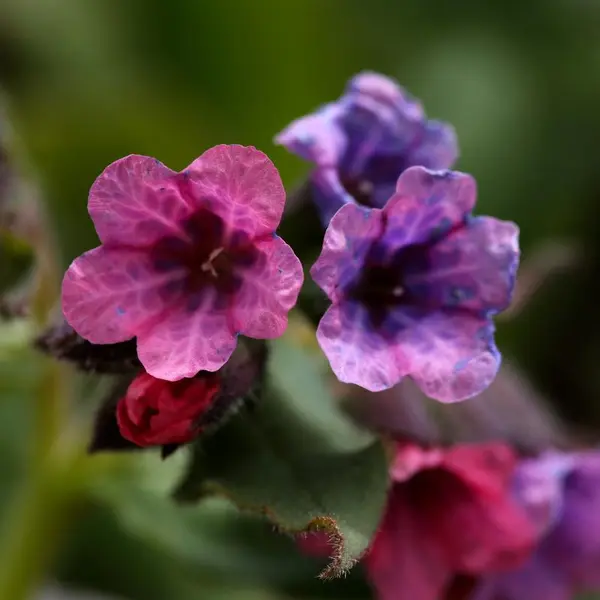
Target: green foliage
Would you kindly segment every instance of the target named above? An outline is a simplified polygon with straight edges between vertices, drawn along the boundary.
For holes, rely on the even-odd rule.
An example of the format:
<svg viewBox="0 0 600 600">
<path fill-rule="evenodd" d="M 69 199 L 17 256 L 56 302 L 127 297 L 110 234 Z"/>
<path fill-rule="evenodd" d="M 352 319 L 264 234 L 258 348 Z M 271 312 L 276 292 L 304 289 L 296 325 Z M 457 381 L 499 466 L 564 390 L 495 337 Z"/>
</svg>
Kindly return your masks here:
<svg viewBox="0 0 600 600">
<path fill-rule="evenodd" d="M 218 494 L 229 498 L 242 509 L 262 513 L 281 530 L 294 533 L 312 530 L 325 530 L 330 536 L 334 549 L 331 564 L 322 572 L 323 577 L 337 576 L 347 571 L 366 549 L 382 516 L 387 488 L 387 466 L 382 445 L 352 425 L 339 411 L 324 386 L 323 380 L 311 357 L 283 339 L 273 343 L 266 388 L 256 404 L 245 409 L 214 435 L 196 444 L 190 469 L 177 492 L 177 499 L 191 501 L 207 495 Z"/>
</svg>

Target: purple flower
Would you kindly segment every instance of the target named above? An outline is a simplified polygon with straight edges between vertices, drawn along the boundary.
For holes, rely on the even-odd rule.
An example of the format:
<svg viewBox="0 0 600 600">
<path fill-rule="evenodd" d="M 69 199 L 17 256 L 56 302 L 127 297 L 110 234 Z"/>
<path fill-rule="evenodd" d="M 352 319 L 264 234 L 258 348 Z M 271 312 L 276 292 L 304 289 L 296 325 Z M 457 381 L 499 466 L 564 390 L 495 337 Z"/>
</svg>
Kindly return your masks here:
<svg viewBox="0 0 600 600">
<path fill-rule="evenodd" d="M 516 497 L 528 511 L 543 539 L 530 561 L 517 570 L 488 577 L 482 581 L 472 600 L 569 600 L 580 591 L 600 588 L 600 470 L 600 451 L 588 451 L 568 454 L 549 452 L 537 458 L 524 460 L 518 470 L 514 488 Z"/>
<path fill-rule="evenodd" d="M 394 194 L 383 209 L 371 209 L 348 203 L 333 217 L 327 229 L 321 254 L 311 271 L 312 277 L 333 303 L 319 323 L 317 337 L 337 377 L 343 382 L 357 384 L 373 392 L 390 388 L 408 374 L 427 395 L 445 402 L 457 401 L 479 393 L 489 385 L 498 370 L 500 357 L 494 343 L 491 316 L 507 307 L 512 293 L 518 260 L 518 229 L 514 224 L 487 217 L 473 217 L 470 213 L 476 201 L 476 184 L 471 176 L 456 171 L 433 172 L 421 167 L 412 167 L 401 174 Z"/>
<path fill-rule="evenodd" d="M 280 336 L 286 328 L 288 311 L 294 306 L 303 280 L 302 265 L 289 246 L 274 234 L 282 214 L 286 194 L 276 168 L 264 154 L 251 147 L 219 145 L 209 150 L 178 174 L 151 157 L 131 155 L 110 164 L 91 187 L 88 208 L 102 245 L 76 258 L 66 273 L 62 288 L 62 304 L 65 318 L 80 336 L 95 344 L 113 344 L 137 337 L 137 355 L 148 373 L 158 378 L 173 381 L 194 375 L 200 370 L 217 371 L 235 350 L 237 333 L 263 340 Z"/>
<path fill-rule="evenodd" d="M 316 167 L 312 174 L 315 201 L 326 225 L 340 207 L 348 203 L 356 203 L 382 208 L 393 193 L 398 176 L 409 166 L 422 166 L 436 170 L 450 168 L 459 154 L 454 129 L 447 124 L 427 119 L 420 103 L 409 96 L 394 80 L 375 73 L 364 72 L 351 79 L 342 97 L 337 101 L 324 106 L 316 112 L 293 122 L 276 137 L 276 142 L 303 158 L 314 163 Z"/>
</svg>

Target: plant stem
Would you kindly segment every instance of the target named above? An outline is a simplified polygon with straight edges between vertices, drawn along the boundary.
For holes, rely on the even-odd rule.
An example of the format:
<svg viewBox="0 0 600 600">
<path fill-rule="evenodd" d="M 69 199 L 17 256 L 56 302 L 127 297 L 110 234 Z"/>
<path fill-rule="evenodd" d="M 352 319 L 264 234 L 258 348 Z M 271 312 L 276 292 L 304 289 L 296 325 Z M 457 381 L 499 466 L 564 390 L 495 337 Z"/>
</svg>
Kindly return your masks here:
<svg viewBox="0 0 600 600">
<path fill-rule="evenodd" d="M 71 518 L 73 504 L 78 501 L 81 479 L 85 478 L 81 440 L 67 436 L 65 429 L 69 378 L 64 368 L 55 361 L 40 357 L 41 371 L 32 409 L 33 422 L 30 447 L 32 451 L 24 481 L 14 497 L 5 520 L 6 529 L 0 543 L 0 598 L 8 600 L 27 600 L 36 593 L 54 557 L 59 542 Z M 31 301 L 31 315 L 36 328 L 44 328 L 58 295 L 59 272 L 56 248 L 43 213 L 43 207 L 38 205 L 39 235 L 32 241 L 36 251 L 36 268 L 35 287 Z"/>
</svg>

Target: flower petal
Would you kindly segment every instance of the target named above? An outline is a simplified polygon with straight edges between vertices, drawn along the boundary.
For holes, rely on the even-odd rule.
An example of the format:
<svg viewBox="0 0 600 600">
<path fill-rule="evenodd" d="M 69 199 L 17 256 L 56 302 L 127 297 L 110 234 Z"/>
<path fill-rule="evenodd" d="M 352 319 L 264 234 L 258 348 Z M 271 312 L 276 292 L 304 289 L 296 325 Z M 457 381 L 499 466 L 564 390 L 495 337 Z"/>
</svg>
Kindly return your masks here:
<svg viewBox="0 0 600 600">
<path fill-rule="evenodd" d="M 392 250 L 413 244 L 419 244 L 436 240 L 461 223 L 474 207 L 476 199 L 476 182 L 470 175 L 453 171 L 431 171 L 422 167 L 412 167 L 403 172 L 396 185 L 396 192 L 390 199 L 383 210 L 387 221 L 384 239 Z"/>
<path fill-rule="evenodd" d="M 496 375 L 500 362 L 500 357 L 493 342 L 493 326 L 487 319 L 459 311 L 434 312 L 412 307 L 402 307 L 391 313 L 381 334 L 373 331 L 365 310 L 358 304 L 345 302 L 340 305 L 334 305 L 324 314 L 317 331 L 317 338 L 334 372 L 341 382 L 358 384 L 369 391 L 379 391 L 393 387 L 404 375 L 410 375 L 426 395 L 444 402 L 454 402 L 473 396 L 487 387 Z"/>
<path fill-rule="evenodd" d="M 315 113 L 295 120 L 276 136 L 275 142 L 283 146 L 288 150 L 306 160 L 312 162 L 319 168 L 332 168 L 338 165 L 345 151 L 346 145 L 346 137 L 336 121 L 340 115 L 340 108 L 333 104 L 328 104 Z"/>
<path fill-rule="evenodd" d="M 389 343 L 371 330 L 367 315 L 361 304 L 345 302 L 340 305 L 333 304 L 321 319 L 317 331 L 317 339 L 336 376 L 341 382 L 357 384 L 370 391 L 379 391 L 390 388 L 408 373 L 409 367 L 408 359 L 401 349 Z"/>
<path fill-rule="evenodd" d="M 325 234 L 323 248 L 320 255 L 311 269 L 311 276 L 332 301 L 337 298 L 337 289 L 342 288 L 357 275 L 363 267 L 365 257 L 372 243 L 378 239 L 383 227 L 382 211 L 377 209 L 369 209 L 353 204 L 349 204 L 342 207 L 331 220 Z"/>
<path fill-rule="evenodd" d="M 401 591 L 411 600 L 437 600 L 453 574 L 434 532 L 428 525 L 418 509 L 410 500 L 405 488 L 398 486 L 392 490 L 383 522 L 370 550 L 365 558 L 368 576 L 376 589 L 378 599 L 383 600 L 397 600 Z"/>
<path fill-rule="evenodd" d="M 96 180 L 90 189 L 88 209 L 99 237 L 103 244 L 130 247 L 147 247 L 163 237 L 184 235 L 179 224 L 190 214 L 191 208 L 181 194 L 177 182 L 177 174 L 155 159 L 145 156 L 131 155 L 114 162 L 106 168 Z"/>
<path fill-rule="evenodd" d="M 469 220 L 466 225 L 450 233 L 427 251 L 425 260 L 406 276 L 404 281 L 408 289 L 426 305 L 438 307 L 458 307 L 482 313 L 489 312 L 496 313 L 505 309 L 511 301 L 519 258 L 518 236 L 519 230 L 515 224 L 488 217 L 477 217 Z"/>
<path fill-rule="evenodd" d="M 237 330 L 244 335 L 259 339 L 271 339 L 281 336 L 287 327 L 288 313 L 295 304 L 303 281 L 303 266 L 291 248 L 280 237 L 271 237 L 255 244 L 256 249 L 264 255 L 256 267 L 244 273 L 242 287 L 236 294 L 233 306 L 233 318 Z"/>
<path fill-rule="evenodd" d="M 138 334 L 138 356 L 147 372 L 154 377 L 170 381 L 176 381 L 185 377 L 191 377 L 203 370 L 214 372 L 225 364 L 235 349 L 237 341 L 227 310 L 220 310 L 203 305 L 190 310 L 183 306 L 167 314 L 150 329 L 142 334 Z"/>
<path fill-rule="evenodd" d="M 500 357 L 493 340 L 493 325 L 489 319 L 470 314 L 463 311 L 443 311 L 432 312 L 425 309 L 402 307 L 391 313 L 388 326 L 395 334 L 389 352 L 408 357 L 409 364 L 407 372 L 427 396 L 445 402 L 456 402 L 473 396 L 487 388 L 496 375 L 500 364 Z"/>
<path fill-rule="evenodd" d="M 567 572 L 578 585 L 593 587 L 600 585 L 600 515 L 598 508 L 600 501 L 600 451 L 589 451 L 578 455 L 573 469 L 564 482 L 564 501 L 560 520 L 546 542 L 546 555 L 551 559 L 553 564 Z"/>
<path fill-rule="evenodd" d="M 345 189 L 339 179 L 338 173 L 332 168 L 325 168 L 313 171 L 311 175 L 311 180 L 313 184 L 312 194 L 313 200 L 320 215 L 321 221 L 326 228 L 333 217 L 340 208 L 347 204 L 356 204 L 355 200 Z"/>
<path fill-rule="evenodd" d="M 192 192 L 197 202 L 218 215 L 234 230 L 244 230 L 252 237 L 274 232 L 280 222 L 285 202 L 285 191 L 277 169 L 266 155 L 253 147 L 246 147 L 239 145 L 218 145 L 208 150 L 193 162 L 189 166 L 185 173 L 189 174 Z"/>
<path fill-rule="evenodd" d="M 522 567 L 508 573 L 501 573 L 485 577 L 470 600 L 573 600 L 573 590 L 562 570 L 549 567 L 537 553 Z"/>
<path fill-rule="evenodd" d="M 97 344 L 110 344 L 128 340 L 153 324 L 164 310 L 169 288 L 178 282 L 186 273 L 174 269 L 168 273 L 156 273 L 146 252 L 135 250 L 122 250 L 98 247 L 83 254 L 72 263 L 65 275 L 62 286 L 62 307 L 65 318 L 77 333 L 90 342 Z"/>
<path fill-rule="evenodd" d="M 442 540 L 450 561 L 457 572 L 478 573 L 493 570 L 504 570 L 517 567 L 528 557 L 538 539 L 535 529 L 523 509 L 519 506 L 510 493 L 510 478 L 516 465 L 516 457 L 509 446 L 499 443 L 454 446 L 445 454 L 444 469 L 458 478 L 444 483 L 444 510 L 432 510 L 429 521 Z"/>
<path fill-rule="evenodd" d="M 410 153 L 408 160 L 410 165 L 421 166 L 431 169 L 440 170 L 451 168 L 457 159 L 459 153 L 456 132 L 452 126 L 442 122 L 431 120 L 424 124 L 424 128 L 419 142 Z"/>
</svg>

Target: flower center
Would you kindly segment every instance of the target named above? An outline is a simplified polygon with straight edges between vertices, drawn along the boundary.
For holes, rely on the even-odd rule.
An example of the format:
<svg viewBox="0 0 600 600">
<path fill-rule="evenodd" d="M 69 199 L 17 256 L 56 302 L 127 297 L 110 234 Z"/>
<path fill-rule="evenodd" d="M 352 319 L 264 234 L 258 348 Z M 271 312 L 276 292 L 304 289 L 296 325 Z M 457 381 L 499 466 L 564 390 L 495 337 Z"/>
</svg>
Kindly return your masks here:
<svg viewBox="0 0 600 600">
<path fill-rule="evenodd" d="M 210 273 L 214 278 L 218 277 L 218 273 L 215 267 L 214 260 L 224 251 L 224 247 L 219 247 L 211 252 L 206 262 L 202 263 L 201 270 Z"/>
<path fill-rule="evenodd" d="M 237 292 L 241 286 L 244 272 L 256 266 L 262 255 L 256 248 L 253 242 L 245 232 L 228 229 L 221 217 L 205 209 L 201 209 L 193 214 L 179 225 L 183 235 L 166 237 L 158 241 L 152 249 L 151 254 L 155 270 L 165 273 L 171 271 L 185 274 L 165 286 L 164 295 L 182 299 L 188 304 L 189 310 L 196 310 L 208 298 L 207 291 L 215 290 L 218 294 L 210 294 L 214 302 L 223 302 L 223 297 Z"/>
<path fill-rule="evenodd" d="M 372 245 L 365 259 L 363 268 L 346 289 L 346 296 L 350 299 L 361 304 L 366 310 L 372 325 L 375 329 L 379 329 L 384 325 L 391 310 L 401 305 L 416 304 L 415 292 L 405 284 L 406 274 L 417 268 L 421 268 L 427 260 L 427 249 L 425 245 L 415 245 L 404 247 L 390 255 L 384 244 L 377 242 Z"/>
<path fill-rule="evenodd" d="M 346 191 L 361 205 L 369 206 L 373 206 L 373 200 L 372 196 L 374 189 L 374 185 L 371 181 L 364 179 L 342 178 L 341 182 Z"/>
</svg>

